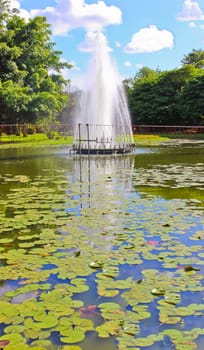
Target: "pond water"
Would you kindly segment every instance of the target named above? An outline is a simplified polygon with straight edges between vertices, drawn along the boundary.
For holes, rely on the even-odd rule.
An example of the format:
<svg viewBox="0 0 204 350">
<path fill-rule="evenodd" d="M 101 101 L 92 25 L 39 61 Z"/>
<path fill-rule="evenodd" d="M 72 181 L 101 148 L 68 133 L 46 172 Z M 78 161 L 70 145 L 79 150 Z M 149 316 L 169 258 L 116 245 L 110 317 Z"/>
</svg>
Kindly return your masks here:
<svg viewBox="0 0 204 350">
<path fill-rule="evenodd" d="M 137 149 L 135 154 L 126 156 L 70 157 L 68 149 L 30 149 L 0 150 L 0 347 L 10 350 L 26 349 L 115 350 L 139 349 L 150 350 L 200 350 L 204 348 L 204 160 L 204 145 L 200 143 Z"/>
</svg>

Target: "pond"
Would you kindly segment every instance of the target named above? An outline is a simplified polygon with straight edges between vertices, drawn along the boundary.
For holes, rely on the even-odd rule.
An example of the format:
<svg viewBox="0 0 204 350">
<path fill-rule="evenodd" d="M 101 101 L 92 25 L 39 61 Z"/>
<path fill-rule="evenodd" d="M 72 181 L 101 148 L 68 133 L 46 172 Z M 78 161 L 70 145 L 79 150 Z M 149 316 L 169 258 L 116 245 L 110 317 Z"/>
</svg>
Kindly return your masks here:
<svg viewBox="0 0 204 350">
<path fill-rule="evenodd" d="M 21 149 L 0 151 L 0 348 L 11 350 L 37 349 L 60 350 L 126 350 L 130 349 L 157 350 L 200 350 L 204 348 L 204 155 L 204 143 L 192 144 L 174 144 L 167 147 L 139 148 L 134 155 L 89 157 L 70 156 L 68 149 Z"/>
</svg>

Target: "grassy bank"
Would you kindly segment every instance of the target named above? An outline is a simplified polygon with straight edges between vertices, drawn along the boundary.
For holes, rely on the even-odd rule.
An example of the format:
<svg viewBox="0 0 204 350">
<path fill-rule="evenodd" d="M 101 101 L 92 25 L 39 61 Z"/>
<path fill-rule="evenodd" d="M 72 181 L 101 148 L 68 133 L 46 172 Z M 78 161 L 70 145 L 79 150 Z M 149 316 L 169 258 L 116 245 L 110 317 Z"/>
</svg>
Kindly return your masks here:
<svg viewBox="0 0 204 350">
<path fill-rule="evenodd" d="M 0 148 L 4 148 L 5 149 L 9 148 L 28 147 L 58 146 L 65 145 L 71 145 L 73 142 L 73 137 L 71 136 L 63 137 L 65 136 L 57 136 L 54 138 L 50 139 L 44 134 L 37 134 L 33 135 L 28 135 L 27 137 L 19 136 L 12 135 L 10 136 L 7 135 L 3 137 L 0 137 Z M 136 144 L 137 145 L 146 146 L 157 145 L 161 143 L 170 140 L 166 137 L 161 137 L 158 135 L 144 135 L 138 134 L 140 135 L 134 135 L 134 140 Z"/>
<path fill-rule="evenodd" d="M 67 137 L 61 136 L 57 136 L 50 139 L 48 138 L 46 134 L 36 134 L 38 133 L 31 135 L 27 135 L 26 137 L 22 136 L 10 135 L 4 135 L 0 137 L 0 149 L 14 148 L 23 147 L 35 147 L 52 146 L 71 145 L 73 141 L 73 137 L 71 136 L 65 136 Z"/>
<path fill-rule="evenodd" d="M 56 135 L 51 139 L 45 134 L 40 133 L 40 134 L 37 133 L 32 135 L 28 135 L 25 137 L 22 135 L 18 136 L 14 135 L 8 135 L 4 134 L 0 136 L 0 149 L 16 148 L 23 147 L 44 147 L 48 146 L 53 147 L 57 147 L 65 145 L 71 145 L 73 142 L 73 136 L 64 136 Z M 199 138 L 192 135 L 190 137 L 187 135 L 180 137 L 177 135 L 169 135 L 143 134 L 134 134 L 134 141 L 137 147 L 144 146 L 146 147 L 151 146 L 155 146 L 175 141 L 175 139 L 182 139 L 180 140 L 188 139 L 193 141 L 194 139 L 199 140 L 204 140 L 204 135 L 200 135 L 203 136 Z"/>
<path fill-rule="evenodd" d="M 160 143 L 168 142 L 170 140 L 166 135 L 165 137 L 157 135 L 149 134 L 151 135 L 143 134 L 138 134 L 134 135 L 134 141 L 136 145 L 146 146 L 157 145 L 162 144 Z"/>
</svg>

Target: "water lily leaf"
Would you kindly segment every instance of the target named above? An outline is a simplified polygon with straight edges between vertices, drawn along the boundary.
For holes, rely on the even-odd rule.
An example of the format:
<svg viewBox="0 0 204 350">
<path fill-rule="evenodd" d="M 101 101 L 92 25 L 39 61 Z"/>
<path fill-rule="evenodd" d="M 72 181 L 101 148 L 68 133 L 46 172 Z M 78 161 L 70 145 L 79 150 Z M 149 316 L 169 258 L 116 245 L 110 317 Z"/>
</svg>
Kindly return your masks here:
<svg viewBox="0 0 204 350">
<path fill-rule="evenodd" d="M 119 290 L 115 289 L 109 289 L 104 286 L 99 286 L 97 290 L 99 296 L 100 295 L 102 297 L 115 297 L 119 294 Z"/>
<path fill-rule="evenodd" d="M 4 331 L 6 334 L 11 333 L 17 333 L 19 334 L 24 332 L 25 328 L 23 325 L 10 325 L 12 326 L 7 326 L 4 330 Z"/>
<path fill-rule="evenodd" d="M 180 294 L 176 293 L 169 293 L 165 295 L 165 302 L 169 304 L 175 305 L 181 302 L 181 298 Z"/>
<path fill-rule="evenodd" d="M 18 240 L 23 241 L 30 240 L 34 238 L 38 238 L 40 236 L 36 235 L 25 235 L 21 236 L 18 236 L 17 238 Z"/>
<path fill-rule="evenodd" d="M 151 313 L 148 311 L 146 306 L 133 306 L 132 309 L 135 313 L 136 315 L 135 314 L 135 319 L 139 320 L 143 320 L 147 318 L 151 317 Z"/>
<path fill-rule="evenodd" d="M 119 304 L 110 302 L 111 303 L 103 303 L 98 305 L 99 308 L 101 312 L 101 315 L 105 318 L 103 319 L 110 320 L 123 320 L 123 317 L 125 313 L 121 308 Z"/>
<path fill-rule="evenodd" d="M 35 340 L 37 341 L 33 341 L 31 344 L 31 347 L 37 347 L 45 349 L 51 346 L 52 342 L 51 344 L 51 341 L 47 340 Z"/>
<path fill-rule="evenodd" d="M 165 289 L 161 288 L 153 288 L 151 292 L 153 295 L 158 296 L 166 294 L 165 293 Z"/>
<path fill-rule="evenodd" d="M 22 248 L 30 248 L 35 246 L 38 242 L 36 241 L 34 242 L 29 242 L 19 243 L 19 247 Z"/>
<path fill-rule="evenodd" d="M 27 350 L 31 348 L 26 344 L 22 343 L 21 343 L 17 343 L 19 344 L 15 344 L 15 350 Z M 6 348 L 6 350 L 13 350 L 14 348 L 12 344 L 9 344 Z M 42 348 L 37 347 L 39 348 L 34 347 L 36 348 L 32 348 L 32 350 L 45 350 L 45 348 L 40 347 Z"/>
<path fill-rule="evenodd" d="M 23 337 L 22 335 L 15 333 L 11 333 L 4 335 L 0 337 L 0 341 L 5 341 L 3 340 L 9 341 L 9 345 L 8 345 L 9 347 L 13 346 L 13 349 L 17 347 L 19 343 L 20 345 L 21 343 L 21 345 L 26 343 L 26 341 Z"/>
<path fill-rule="evenodd" d="M 103 273 L 98 273 L 97 276 L 97 278 L 104 278 L 108 277 L 113 278 L 117 276 L 118 276 L 119 270 L 119 268 L 115 266 L 110 266 L 112 267 L 104 267 L 104 268 L 102 272 Z"/>
<path fill-rule="evenodd" d="M 1 300 L 0 301 L 0 306 L 1 314 L 9 317 L 13 318 L 19 315 L 19 312 L 17 306 L 9 303 L 9 302 Z"/>
<path fill-rule="evenodd" d="M 39 334 L 39 329 L 35 329 L 26 327 L 24 333 L 27 338 L 34 340 L 38 338 L 40 333 Z"/>
<path fill-rule="evenodd" d="M 39 316 L 34 316 L 35 320 L 38 321 L 35 325 L 40 329 L 46 329 L 55 327 L 58 323 L 58 319 L 56 317 L 49 315 L 45 314 L 37 315 Z"/>
<path fill-rule="evenodd" d="M 31 283 L 15 290 L 16 291 L 7 292 L 5 295 L 8 297 L 12 297 L 16 296 L 20 294 L 24 294 L 32 291 L 36 291 L 40 289 L 42 290 L 46 290 L 50 289 L 51 284 L 40 284 L 42 285 L 37 284 L 33 284 Z"/>
<path fill-rule="evenodd" d="M 108 321 L 103 323 L 103 324 L 96 327 L 96 331 L 98 332 L 98 336 L 101 338 L 108 338 L 110 336 L 116 335 L 120 333 L 121 329 L 121 325 L 120 322 L 113 320 L 115 321 Z"/>
<path fill-rule="evenodd" d="M 70 344 L 74 343 L 78 343 L 84 340 L 85 338 L 85 333 L 83 331 L 76 329 L 71 329 L 71 328 L 67 330 L 67 334 L 66 332 L 63 333 L 66 333 L 66 336 L 60 337 L 60 339 L 62 343 L 70 343 Z"/>
<path fill-rule="evenodd" d="M 14 239 L 10 238 L 1 238 L 0 240 L 0 244 L 5 244 L 13 242 Z"/>
<path fill-rule="evenodd" d="M 26 183 L 32 180 L 27 176 L 25 175 L 16 175 L 13 177 L 14 178 L 10 180 L 23 183 Z"/>
<path fill-rule="evenodd" d="M 133 336 L 134 336 L 140 332 L 140 328 L 139 324 L 131 323 L 133 324 L 129 323 L 125 323 L 125 325 L 123 327 L 123 332 L 128 335 Z"/>
<path fill-rule="evenodd" d="M 137 346 L 144 347 L 148 347 L 154 344 L 154 342 L 151 338 L 147 337 L 145 338 L 136 338 L 136 342 Z"/>
<path fill-rule="evenodd" d="M 91 268 L 96 269 L 102 269 L 104 264 L 103 262 L 97 261 L 92 261 L 89 265 Z"/>
<path fill-rule="evenodd" d="M 173 325 L 171 324 L 178 324 L 181 320 L 181 318 L 177 316 L 171 315 L 170 315 L 167 313 L 160 313 L 160 314 L 159 318 L 161 323 L 169 324 Z"/>
<path fill-rule="evenodd" d="M 23 323 L 24 318 L 20 316 L 15 316 L 12 321 L 13 325 L 17 325 Z"/>
</svg>

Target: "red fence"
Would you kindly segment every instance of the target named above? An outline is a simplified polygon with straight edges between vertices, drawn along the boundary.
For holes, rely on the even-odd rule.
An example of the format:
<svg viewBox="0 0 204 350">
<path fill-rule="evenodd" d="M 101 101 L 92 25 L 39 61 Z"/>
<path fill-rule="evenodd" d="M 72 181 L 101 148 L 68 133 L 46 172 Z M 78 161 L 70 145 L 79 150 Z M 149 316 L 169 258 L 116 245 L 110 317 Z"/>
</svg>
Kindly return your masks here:
<svg viewBox="0 0 204 350">
<path fill-rule="evenodd" d="M 38 125 L 34 124 L 0 124 L 0 142 L 17 142 L 21 138 L 27 137 L 27 139 L 35 141 L 37 139 L 36 136 L 40 136 L 40 139 L 47 138 L 53 138 L 61 136 L 74 136 L 74 129 L 73 124 L 49 124 L 44 125 L 42 124 Z M 153 134 L 168 135 L 172 137 L 198 137 L 198 139 L 200 134 L 203 140 L 204 130 L 204 126 L 171 126 L 149 125 L 133 125 L 132 128 L 134 134 Z M 11 135 L 12 137 L 7 138 Z"/>
<path fill-rule="evenodd" d="M 43 133 L 47 134 L 51 132 L 55 132 L 62 133 L 69 135 L 73 135 L 73 125 L 69 124 L 51 124 L 47 125 L 39 124 L 41 125 L 33 124 L 0 124 L 0 137 L 2 134 L 19 136 L 21 135 L 25 136 L 30 135 L 37 133 L 43 134 L 41 133 Z"/>
<path fill-rule="evenodd" d="M 132 126 L 133 130 L 134 135 L 135 134 L 139 133 L 144 134 L 188 134 L 203 134 L 204 132 L 204 126 L 169 126 L 151 125 L 134 125 Z"/>
</svg>

